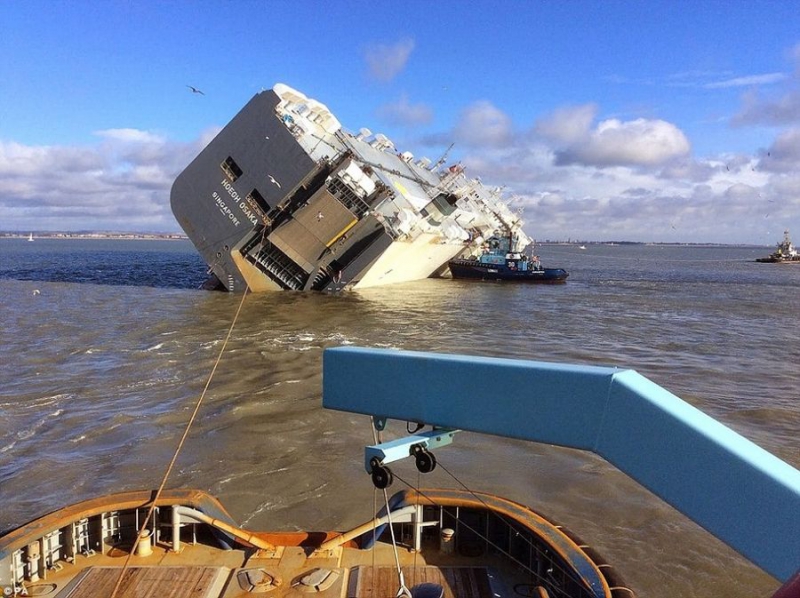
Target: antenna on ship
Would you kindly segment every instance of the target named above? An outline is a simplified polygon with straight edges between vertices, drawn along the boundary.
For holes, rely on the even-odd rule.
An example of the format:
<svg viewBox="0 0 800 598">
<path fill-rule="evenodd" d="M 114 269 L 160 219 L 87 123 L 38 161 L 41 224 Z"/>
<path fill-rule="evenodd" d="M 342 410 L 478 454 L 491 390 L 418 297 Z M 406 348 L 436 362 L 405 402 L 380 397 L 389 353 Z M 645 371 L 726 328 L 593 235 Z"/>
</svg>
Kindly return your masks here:
<svg viewBox="0 0 800 598">
<path fill-rule="evenodd" d="M 430 171 L 434 171 L 438 168 L 445 163 L 450 152 L 454 145 L 452 142 L 450 145 L 437 162 L 430 169 Z"/>
</svg>

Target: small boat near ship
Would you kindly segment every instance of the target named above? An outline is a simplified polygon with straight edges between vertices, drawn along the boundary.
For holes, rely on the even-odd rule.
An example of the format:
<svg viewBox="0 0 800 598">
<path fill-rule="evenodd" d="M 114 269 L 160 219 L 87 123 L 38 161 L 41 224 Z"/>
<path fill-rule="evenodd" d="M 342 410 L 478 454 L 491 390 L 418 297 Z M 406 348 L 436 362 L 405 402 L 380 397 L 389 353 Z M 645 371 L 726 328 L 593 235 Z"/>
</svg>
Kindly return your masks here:
<svg viewBox="0 0 800 598">
<path fill-rule="evenodd" d="M 569 275 L 563 268 L 544 268 L 537 256 L 531 254 L 519 251 L 519 240 L 512 232 L 504 235 L 496 235 L 489 238 L 478 254 L 474 254 L 467 258 L 456 258 L 447 262 L 453 279 L 467 279 L 543 283 L 564 283 Z"/>
<path fill-rule="evenodd" d="M 421 475 L 435 470 L 438 455 L 461 429 L 594 451 L 694 519 L 784 584 L 774 598 L 795 598 L 800 590 L 800 472 L 630 370 L 351 347 L 326 349 L 323 359 L 323 407 L 370 416 L 376 442 L 364 450 L 364 467 L 385 504 L 375 518 L 347 532 L 254 532 L 238 526 L 218 501 L 203 491 L 183 489 L 108 494 L 57 510 L 0 535 L 0 586 L 5 596 L 46 595 L 56 598 L 139 598 L 143 596 L 170 596 L 174 598 L 244 598 L 258 593 L 293 598 L 380 598 L 392 595 L 409 598 L 629 598 L 636 595 L 612 566 L 576 535 L 527 506 L 485 492 L 411 487 L 389 498 L 386 491 L 394 479 L 389 465 L 410 457 Z M 386 438 L 388 420 L 406 421 L 406 436 Z M 492 380 L 492 401 L 487 401 L 487 380 Z"/>
<path fill-rule="evenodd" d="M 757 258 L 755 262 L 768 263 L 800 263 L 800 254 L 791 241 L 788 230 L 785 230 L 783 240 L 777 244 L 777 248 L 773 253 L 766 257 L 762 258 Z"/>
<path fill-rule="evenodd" d="M 476 248 L 500 226 L 508 226 L 527 244 L 520 215 L 511 211 L 501 197 L 502 188 L 486 188 L 478 178 L 468 178 L 461 164 L 446 165 L 447 151 L 438 161 L 397 150 L 390 138 L 363 128 L 357 134 L 348 133 L 325 105 L 281 83 L 273 88 L 255 95 L 176 179 L 171 190 L 171 207 L 176 219 L 208 265 L 211 277 L 207 286 L 232 291 L 335 290 L 354 289 L 417 280 L 444 273 L 450 259 Z"/>
</svg>

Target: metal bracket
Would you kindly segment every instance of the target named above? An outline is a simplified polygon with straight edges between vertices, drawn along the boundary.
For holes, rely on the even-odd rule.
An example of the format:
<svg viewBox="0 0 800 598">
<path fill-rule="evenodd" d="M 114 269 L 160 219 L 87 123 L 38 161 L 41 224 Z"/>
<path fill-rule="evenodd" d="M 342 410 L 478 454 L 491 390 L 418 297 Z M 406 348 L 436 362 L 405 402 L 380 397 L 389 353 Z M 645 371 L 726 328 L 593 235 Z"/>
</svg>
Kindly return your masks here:
<svg viewBox="0 0 800 598">
<path fill-rule="evenodd" d="M 415 456 L 418 451 L 422 450 L 427 451 L 451 444 L 454 436 L 460 430 L 450 429 L 435 429 L 430 431 L 414 434 L 403 438 L 365 447 L 365 470 L 371 474 L 373 470 L 373 463 L 383 465 L 411 456 Z"/>
</svg>

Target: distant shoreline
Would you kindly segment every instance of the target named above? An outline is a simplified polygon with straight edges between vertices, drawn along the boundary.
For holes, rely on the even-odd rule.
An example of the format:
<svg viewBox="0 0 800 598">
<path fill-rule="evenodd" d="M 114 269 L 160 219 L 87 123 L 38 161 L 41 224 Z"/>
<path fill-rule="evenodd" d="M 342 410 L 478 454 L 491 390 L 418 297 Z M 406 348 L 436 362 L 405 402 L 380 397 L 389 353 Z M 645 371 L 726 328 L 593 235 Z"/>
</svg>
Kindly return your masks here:
<svg viewBox="0 0 800 598">
<path fill-rule="evenodd" d="M 752 248 L 761 249 L 767 247 L 772 247 L 772 245 L 766 245 L 746 243 L 723 243 L 701 242 L 646 242 L 624 241 L 604 241 L 582 242 L 542 241 L 537 241 L 535 245 L 542 246 L 563 246 L 582 247 L 584 248 L 592 246 L 649 246 L 672 247 L 706 247 L 710 248 L 719 247 Z"/>
<path fill-rule="evenodd" d="M 87 239 L 110 240 L 189 240 L 186 235 L 175 233 L 124 233 L 102 232 L 34 232 L 30 233 L 0 232 L 0 238 L 29 239 L 32 234 L 34 240 L 41 239 Z"/>
<path fill-rule="evenodd" d="M 48 231 L 20 233 L 16 232 L 0 231 L 0 239 L 28 239 L 32 233 L 34 239 L 89 239 L 112 240 L 188 240 L 187 235 L 180 233 L 138 233 L 104 232 L 83 231 L 79 232 L 52 232 Z M 625 241 L 568 241 L 546 240 L 535 242 L 539 246 L 571 246 L 575 247 L 586 246 L 658 246 L 681 247 L 724 247 L 757 248 L 771 247 L 771 245 L 763 245 L 743 243 L 676 242 L 647 242 Z"/>
</svg>

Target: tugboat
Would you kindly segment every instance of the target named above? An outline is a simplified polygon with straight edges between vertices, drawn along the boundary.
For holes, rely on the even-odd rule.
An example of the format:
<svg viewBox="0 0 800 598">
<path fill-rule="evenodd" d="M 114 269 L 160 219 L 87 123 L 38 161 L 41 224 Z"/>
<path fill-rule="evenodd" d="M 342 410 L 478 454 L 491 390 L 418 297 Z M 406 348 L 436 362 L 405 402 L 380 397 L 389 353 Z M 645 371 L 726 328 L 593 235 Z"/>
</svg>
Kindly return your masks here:
<svg viewBox="0 0 800 598">
<path fill-rule="evenodd" d="M 757 258 L 755 262 L 768 263 L 800 263 L 800 254 L 794 246 L 789 236 L 789 231 L 785 229 L 783 241 L 778 243 L 776 251 L 764 258 Z"/>
<path fill-rule="evenodd" d="M 512 232 L 505 235 L 496 234 L 488 239 L 480 255 L 472 255 L 466 258 L 459 258 L 448 261 L 449 269 L 454 279 L 470 279 L 550 283 L 564 283 L 569 275 L 567 271 L 561 268 L 547 268 L 543 267 L 537 256 L 519 251 L 519 240 Z"/>
</svg>

